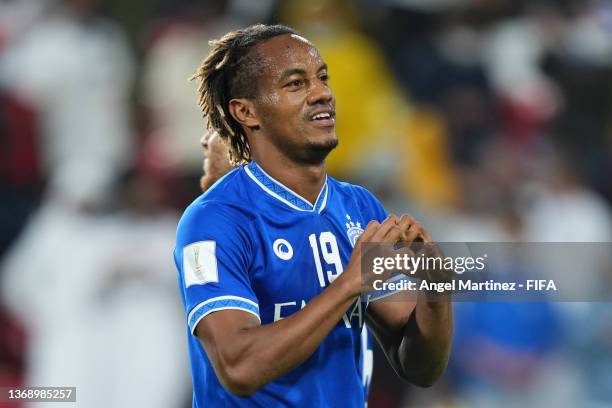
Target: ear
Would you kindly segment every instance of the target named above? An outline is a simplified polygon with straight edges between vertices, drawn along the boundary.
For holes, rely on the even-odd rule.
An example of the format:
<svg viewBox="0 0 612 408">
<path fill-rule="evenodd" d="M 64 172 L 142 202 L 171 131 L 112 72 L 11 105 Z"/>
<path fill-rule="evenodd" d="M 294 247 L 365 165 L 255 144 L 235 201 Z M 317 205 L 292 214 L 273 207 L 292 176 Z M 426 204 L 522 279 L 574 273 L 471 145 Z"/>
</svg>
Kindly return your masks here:
<svg viewBox="0 0 612 408">
<path fill-rule="evenodd" d="M 248 128 L 258 128 L 260 124 L 257 116 L 255 111 L 255 107 L 253 103 L 250 99 L 244 98 L 238 98 L 229 100 L 229 109 L 230 113 L 237 122 L 244 126 Z"/>
</svg>

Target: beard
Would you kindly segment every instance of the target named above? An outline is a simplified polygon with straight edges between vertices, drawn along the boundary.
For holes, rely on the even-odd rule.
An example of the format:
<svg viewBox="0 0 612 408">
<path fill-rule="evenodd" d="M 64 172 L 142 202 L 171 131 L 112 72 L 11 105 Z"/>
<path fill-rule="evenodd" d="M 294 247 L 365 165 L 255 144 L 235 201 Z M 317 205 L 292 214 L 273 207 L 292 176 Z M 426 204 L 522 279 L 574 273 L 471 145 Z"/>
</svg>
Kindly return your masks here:
<svg viewBox="0 0 612 408">
<path fill-rule="evenodd" d="M 282 143 L 279 147 L 282 152 L 293 162 L 304 165 L 322 165 L 328 155 L 338 144 L 338 138 L 333 138 L 333 139 L 317 143 L 309 142 L 305 144 Z"/>
</svg>

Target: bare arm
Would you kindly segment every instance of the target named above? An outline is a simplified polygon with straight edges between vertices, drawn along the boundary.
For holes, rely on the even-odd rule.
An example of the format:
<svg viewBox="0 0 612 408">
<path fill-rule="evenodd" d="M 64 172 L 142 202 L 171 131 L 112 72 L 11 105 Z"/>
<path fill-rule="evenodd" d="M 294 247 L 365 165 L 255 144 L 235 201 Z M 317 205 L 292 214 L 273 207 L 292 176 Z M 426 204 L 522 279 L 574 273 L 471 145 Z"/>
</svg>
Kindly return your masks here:
<svg viewBox="0 0 612 408">
<path fill-rule="evenodd" d="M 391 299 L 371 303 L 368 308 L 367 321 L 391 365 L 399 376 L 419 386 L 430 386 L 441 376 L 447 365 L 450 353 L 453 331 L 452 305 L 449 296 L 445 298 L 439 296 L 433 301 L 426 292 L 418 293 L 416 301 L 395 300 Z M 421 225 L 417 223 L 408 215 L 404 215 L 400 222 L 400 227 L 406 231 L 400 240 L 411 243 L 417 238 L 429 243 L 433 241 Z"/>
<path fill-rule="evenodd" d="M 229 391 L 241 396 L 248 396 L 269 382 L 290 371 L 309 357 L 334 327 L 351 305 L 358 298 L 339 277 L 320 295 L 311 300 L 302 310 L 284 319 L 270 324 L 260 325 L 256 317 L 246 312 L 231 310 L 215 312 L 203 319 L 196 328 L 196 334 L 201 340 L 219 378 Z"/>
<path fill-rule="evenodd" d="M 382 224 L 371 222 L 356 245 L 346 270 L 319 295 L 312 299 L 303 309 L 284 319 L 270 324 L 260 325 L 257 318 L 248 313 L 234 310 L 224 310 L 212 313 L 200 321 L 195 330 L 196 335 L 202 342 L 205 350 L 213 365 L 219 379 L 229 391 L 240 396 L 248 396 L 266 384 L 287 373 L 299 365 L 312 354 L 362 292 L 363 288 L 369 286 L 369 282 L 362 283 L 360 259 L 362 242 L 396 242 L 401 233 L 395 220 L 389 219 Z M 372 275 L 372 280 L 379 277 Z"/>
</svg>

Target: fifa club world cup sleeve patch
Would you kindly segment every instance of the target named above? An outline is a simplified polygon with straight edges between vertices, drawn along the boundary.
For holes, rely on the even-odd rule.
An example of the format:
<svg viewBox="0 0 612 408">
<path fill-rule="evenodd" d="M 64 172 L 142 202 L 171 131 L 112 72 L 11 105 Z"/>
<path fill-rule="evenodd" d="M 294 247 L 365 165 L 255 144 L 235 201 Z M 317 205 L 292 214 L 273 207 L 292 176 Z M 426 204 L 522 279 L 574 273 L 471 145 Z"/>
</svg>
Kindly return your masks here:
<svg viewBox="0 0 612 408">
<path fill-rule="evenodd" d="M 183 262 L 185 287 L 219 281 L 218 276 L 216 253 L 216 241 L 202 241 L 196 242 L 187 246 L 183 249 Z"/>
<path fill-rule="evenodd" d="M 210 203 L 191 205 L 186 211 L 177 229 L 177 243 L 175 251 L 175 262 L 179 270 L 179 280 L 182 284 L 182 291 L 187 321 L 191 333 L 193 334 L 198 323 L 211 313 L 223 310 L 240 310 L 254 315 L 259 319 L 259 302 L 253 290 L 248 266 L 251 258 L 248 220 L 226 207 Z"/>
</svg>

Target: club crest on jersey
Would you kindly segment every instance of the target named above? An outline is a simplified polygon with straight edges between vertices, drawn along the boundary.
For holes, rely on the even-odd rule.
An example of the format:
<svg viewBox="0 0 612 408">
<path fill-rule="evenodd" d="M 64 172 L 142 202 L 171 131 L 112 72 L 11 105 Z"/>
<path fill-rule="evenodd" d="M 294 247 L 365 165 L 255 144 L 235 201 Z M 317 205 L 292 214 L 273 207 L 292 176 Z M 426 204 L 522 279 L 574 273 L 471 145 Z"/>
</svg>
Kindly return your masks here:
<svg viewBox="0 0 612 408">
<path fill-rule="evenodd" d="M 355 244 L 360 236 L 364 231 L 362 227 L 360 222 L 353 222 L 348 214 L 346 214 L 347 221 L 345 225 L 347 229 L 347 233 L 350 243 L 354 248 Z"/>
<path fill-rule="evenodd" d="M 275 240 L 273 244 L 273 249 L 275 254 L 281 259 L 286 261 L 292 258 L 293 254 L 293 249 L 289 242 L 284 239 L 280 238 Z"/>
</svg>

